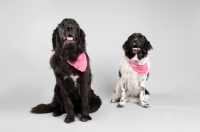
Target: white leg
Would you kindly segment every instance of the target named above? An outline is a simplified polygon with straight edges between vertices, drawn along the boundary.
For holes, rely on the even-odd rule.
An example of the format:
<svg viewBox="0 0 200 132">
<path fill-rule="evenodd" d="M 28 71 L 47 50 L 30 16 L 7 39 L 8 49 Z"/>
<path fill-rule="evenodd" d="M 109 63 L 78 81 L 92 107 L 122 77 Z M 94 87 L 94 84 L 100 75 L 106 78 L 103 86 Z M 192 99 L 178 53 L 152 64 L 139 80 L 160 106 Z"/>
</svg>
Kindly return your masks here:
<svg viewBox="0 0 200 132">
<path fill-rule="evenodd" d="M 117 107 L 120 108 L 125 106 L 126 97 L 125 86 L 126 88 L 125 83 L 121 83 L 120 87 L 121 89 L 121 96 L 120 101 Z"/>
<path fill-rule="evenodd" d="M 140 105 L 145 108 L 149 108 L 150 107 L 148 103 L 146 102 L 145 95 L 146 81 L 146 79 L 142 79 L 139 86 L 140 90 L 139 96 L 140 100 Z"/>
<path fill-rule="evenodd" d="M 116 89 L 112 98 L 110 102 L 112 103 L 117 102 L 119 101 L 120 97 L 121 90 L 120 89 L 120 84 L 119 86 L 120 81 L 119 81 L 116 87 Z"/>
</svg>

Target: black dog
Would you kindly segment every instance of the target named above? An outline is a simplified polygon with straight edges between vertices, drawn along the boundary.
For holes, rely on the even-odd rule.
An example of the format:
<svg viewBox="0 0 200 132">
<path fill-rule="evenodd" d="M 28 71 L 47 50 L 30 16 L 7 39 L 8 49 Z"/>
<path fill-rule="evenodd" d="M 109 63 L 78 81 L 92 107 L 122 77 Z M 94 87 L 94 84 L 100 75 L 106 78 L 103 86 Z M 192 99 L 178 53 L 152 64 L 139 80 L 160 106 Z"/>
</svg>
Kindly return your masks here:
<svg viewBox="0 0 200 132">
<path fill-rule="evenodd" d="M 54 72 L 56 79 L 56 84 L 54 92 L 54 96 L 53 101 L 49 104 L 41 104 L 31 109 L 31 113 L 46 113 L 53 112 L 53 116 L 59 116 L 63 114 L 63 113 L 67 113 L 65 120 L 66 123 L 74 122 L 75 118 L 75 114 L 81 114 L 80 120 L 84 122 L 92 119 L 88 114 L 98 110 L 101 105 L 101 100 L 98 96 L 94 94 L 93 90 L 91 88 L 92 75 L 90 69 L 89 58 L 86 52 L 85 35 L 84 31 L 80 28 L 78 23 L 72 19 L 64 19 L 58 26 L 54 31 L 52 39 L 53 45 L 53 49 L 54 53 L 50 60 L 50 64 Z"/>
</svg>

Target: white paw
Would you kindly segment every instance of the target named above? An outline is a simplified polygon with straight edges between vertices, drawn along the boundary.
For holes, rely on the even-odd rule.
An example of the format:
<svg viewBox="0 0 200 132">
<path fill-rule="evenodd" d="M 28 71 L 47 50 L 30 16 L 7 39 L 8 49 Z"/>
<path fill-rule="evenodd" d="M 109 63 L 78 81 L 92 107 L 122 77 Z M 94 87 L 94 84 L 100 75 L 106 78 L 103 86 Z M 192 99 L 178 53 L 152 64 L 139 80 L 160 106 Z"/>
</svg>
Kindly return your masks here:
<svg viewBox="0 0 200 132">
<path fill-rule="evenodd" d="M 125 106 L 125 101 L 124 100 L 120 100 L 119 104 L 116 106 L 119 108 L 121 108 Z"/>
<path fill-rule="evenodd" d="M 126 105 L 124 104 L 119 104 L 118 103 L 117 108 L 122 108 Z"/>
<path fill-rule="evenodd" d="M 141 101 L 140 103 L 143 108 L 150 108 L 150 105 L 144 101 Z"/>
<path fill-rule="evenodd" d="M 110 102 L 113 103 L 118 101 L 116 100 L 118 99 L 114 98 L 113 99 L 112 98 Z"/>
</svg>

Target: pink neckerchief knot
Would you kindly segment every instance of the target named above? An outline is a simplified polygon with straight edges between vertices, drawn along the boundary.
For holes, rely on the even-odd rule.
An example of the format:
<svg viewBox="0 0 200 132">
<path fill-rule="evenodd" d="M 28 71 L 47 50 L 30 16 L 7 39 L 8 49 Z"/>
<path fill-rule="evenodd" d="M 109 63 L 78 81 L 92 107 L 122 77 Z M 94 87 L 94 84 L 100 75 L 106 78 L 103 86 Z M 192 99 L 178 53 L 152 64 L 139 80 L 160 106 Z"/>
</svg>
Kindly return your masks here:
<svg viewBox="0 0 200 132">
<path fill-rule="evenodd" d="M 84 52 L 82 53 L 78 56 L 76 61 L 73 62 L 69 60 L 66 60 L 69 64 L 78 70 L 82 72 L 86 71 L 87 65 L 87 60 L 86 55 Z"/>
<path fill-rule="evenodd" d="M 140 65 L 132 61 L 129 61 L 130 64 L 133 70 L 137 72 L 138 74 L 142 74 L 142 75 L 147 73 L 148 71 L 148 67 L 147 63 L 143 65 Z"/>
</svg>

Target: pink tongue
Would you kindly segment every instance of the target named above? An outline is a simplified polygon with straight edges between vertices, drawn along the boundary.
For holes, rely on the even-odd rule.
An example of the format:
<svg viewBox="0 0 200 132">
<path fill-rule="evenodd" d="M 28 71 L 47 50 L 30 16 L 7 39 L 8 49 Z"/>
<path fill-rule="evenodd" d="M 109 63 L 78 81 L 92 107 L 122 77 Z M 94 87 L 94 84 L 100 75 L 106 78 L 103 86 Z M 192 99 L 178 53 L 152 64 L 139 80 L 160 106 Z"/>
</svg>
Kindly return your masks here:
<svg viewBox="0 0 200 132">
<path fill-rule="evenodd" d="M 140 48 L 133 48 L 133 50 L 140 50 Z"/>
<path fill-rule="evenodd" d="M 67 37 L 67 40 L 73 40 L 73 37 Z"/>
</svg>

